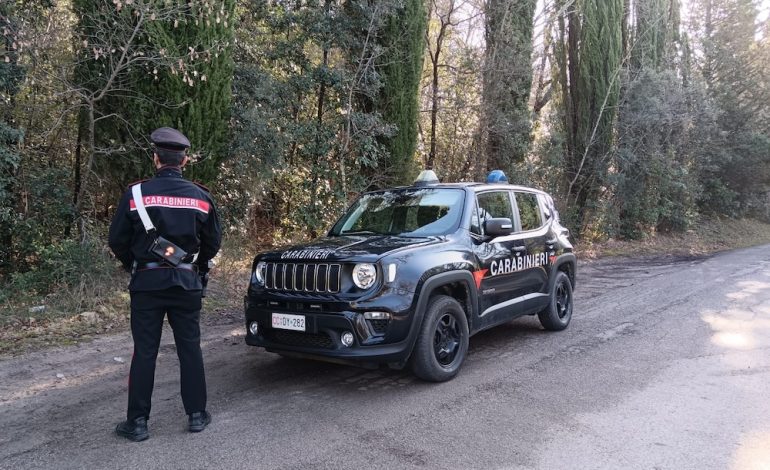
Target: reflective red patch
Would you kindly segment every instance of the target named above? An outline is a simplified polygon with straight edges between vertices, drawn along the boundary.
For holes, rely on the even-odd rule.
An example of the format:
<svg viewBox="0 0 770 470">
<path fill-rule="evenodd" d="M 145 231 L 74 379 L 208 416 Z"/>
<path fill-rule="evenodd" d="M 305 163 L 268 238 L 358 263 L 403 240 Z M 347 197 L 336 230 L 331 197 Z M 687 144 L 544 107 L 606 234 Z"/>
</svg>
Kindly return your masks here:
<svg viewBox="0 0 770 470">
<path fill-rule="evenodd" d="M 193 209 L 208 214 L 210 205 L 207 201 L 193 198 L 173 196 L 153 195 L 143 196 L 144 204 L 147 207 L 161 207 L 172 208 Z M 136 206 L 133 198 L 130 202 L 130 210 L 136 210 Z"/>
<path fill-rule="evenodd" d="M 476 283 L 477 289 L 481 288 L 480 287 L 480 284 L 483 278 L 488 271 L 488 269 L 482 269 L 477 271 L 473 272 L 473 276 Z"/>
</svg>

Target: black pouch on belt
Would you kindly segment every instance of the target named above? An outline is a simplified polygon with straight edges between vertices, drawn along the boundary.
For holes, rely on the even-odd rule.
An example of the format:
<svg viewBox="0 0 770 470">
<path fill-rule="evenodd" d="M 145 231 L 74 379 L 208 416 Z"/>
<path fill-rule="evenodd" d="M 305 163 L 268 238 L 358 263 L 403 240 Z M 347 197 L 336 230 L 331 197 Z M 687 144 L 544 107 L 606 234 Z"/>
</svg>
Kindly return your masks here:
<svg viewBox="0 0 770 470">
<path fill-rule="evenodd" d="M 187 255 L 187 252 L 172 242 L 159 235 L 158 235 L 153 242 L 149 249 L 149 251 L 163 259 L 165 261 L 173 266 L 178 266 Z"/>
<path fill-rule="evenodd" d="M 144 198 L 141 191 L 141 184 L 132 185 L 132 198 L 143 225 L 147 234 L 154 237 L 153 242 L 148 250 L 173 266 L 178 266 L 187 254 L 184 250 L 172 242 L 166 239 L 158 233 L 148 214 L 144 204 Z"/>
</svg>

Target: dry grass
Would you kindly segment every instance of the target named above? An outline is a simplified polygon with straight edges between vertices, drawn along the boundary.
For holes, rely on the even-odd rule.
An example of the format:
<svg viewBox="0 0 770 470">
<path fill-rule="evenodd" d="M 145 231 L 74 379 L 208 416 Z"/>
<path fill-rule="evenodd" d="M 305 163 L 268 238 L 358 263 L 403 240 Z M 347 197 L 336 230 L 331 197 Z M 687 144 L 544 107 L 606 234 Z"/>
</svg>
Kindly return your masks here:
<svg viewBox="0 0 770 470">
<path fill-rule="evenodd" d="M 114 274 L 104 277 L 100 281 L 92 276 L 84 274 L 81 280 L 70 285 L 57 287 L 49 294 L 42 297 L 31 295 L 13 300 L 0 305 L 0 354 L 18 354 L 41 347 L 75 343 L 91 339 L 95 335 L 126 329 L 128 324 L 129 295 L 125 290 L 129 276 L 116 268 Z"/>
<path fill-rule="evenodd" d="M 112 309 L 105 307 L 101 307 L 96 310 L 64 317 L 37 317 L 31 316 L 23 320 L 14 321 L 0 329 L 0 355 L 18 355 L 28 351 L 51 346 L 74 344 L 89 340 L 98 335 L 111 332 L 124 330 L 128 328 L 128 316 L 127 309 Z M 125 293 L 125 304 L 128 305 L 128 294 Z"/>
<path fill-rule="evenodd" d="M 207 314 L 225 314 L 234 310 L 241 312 L 243 307 L 243 299 L 249 284 L 251 264 L 256 253 L 250 249 L 244 249 L 232 242 L 228 242 L 224 246 L 215 260 L 216 266 L 212 269 L 206 298 L 204 302 L 204 309 Z"/>
<path fill-rule="evenodd" d="M 67 288 L 62 287 L 54 289 L 52 293 L 42 297 L 29 295 L 22 299 L 19 295 L 0 305 L 0 355 L 18 355 L 30 350 L 51 346 L 74 344 L 92 339 L 96 335 L 117 331 L 125 331 L 129 326 L 130 298 L 126 288 L 130 277 L 110 261 L 116 267 L 108 274 L 96 279 L 94 273 L 83 273 L 81 281 L 73 283 Z M 216 260 L 217 265 L 212 272 L 207 297 L 204 301 L 202 321 L 209 323 L 218 323 L 242 315 L 243 300 L 249 280 L 251 261 L 255 253 L 250 249 L 239 249 L 239 244 L 227 241 Z"/>
<path fill-rule="evenodd" d="M 662 255 L 691 256 L 704 255 L 721 251 L 765 244 L 770 244 L 770 224 L 751 219 L 738 219 L 716 218 L 703 221 L 696 226 L 684 233 L 674 233 L 658 234 L 637 241 L 608 240 L 603 242 L 577 245 L 576 250 L 581 257 L 590 259 L 613 256 L 647 256 Z"/>
</svg>

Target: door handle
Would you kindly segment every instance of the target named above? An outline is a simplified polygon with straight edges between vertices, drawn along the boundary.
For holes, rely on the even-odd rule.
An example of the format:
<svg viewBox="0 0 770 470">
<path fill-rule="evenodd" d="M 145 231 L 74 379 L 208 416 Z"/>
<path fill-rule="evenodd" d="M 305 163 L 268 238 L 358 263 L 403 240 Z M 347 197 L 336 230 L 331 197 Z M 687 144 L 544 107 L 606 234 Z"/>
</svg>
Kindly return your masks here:
<svg viewBox="0 0 770 470">
<path fill-rule="evenodd" d="M 548 245 L 553 245 L 558 241 L 555 237 L 554 239 L 547 240 L 544 242 Z"/>
<path fill-rule="evenodd" d="M 526 250 L 526 246 L 514 246 L 513 249 L 514 252 L 520 253 Z"/>
</svg>

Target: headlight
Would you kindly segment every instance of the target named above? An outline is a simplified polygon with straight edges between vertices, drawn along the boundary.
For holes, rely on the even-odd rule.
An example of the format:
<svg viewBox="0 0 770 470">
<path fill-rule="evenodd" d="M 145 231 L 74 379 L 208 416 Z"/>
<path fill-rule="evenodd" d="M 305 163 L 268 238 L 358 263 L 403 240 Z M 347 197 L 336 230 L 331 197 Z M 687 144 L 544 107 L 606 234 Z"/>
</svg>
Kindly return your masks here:
<svg viewBox="0 0 770 470">
<path fill-rule="evenodd" d="M 376 282 L 377 272 L 375 267 L 373 264 L 365 263 L 356 264 L 353 270 L 352 275 L 354 284 L 361 289 L 368 289 Z"/>
<path fill-rule="evenodd" d="M 264 285 L 265 279 L 266 263 L 261 261 L 256 264 L 254 275 L 258 285 Z"/>
</svg>

